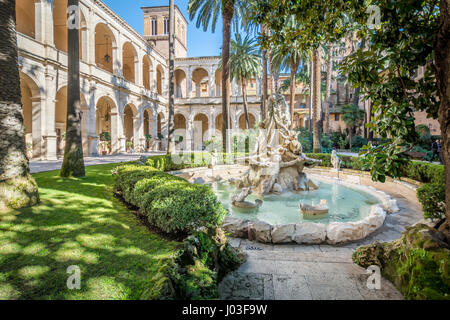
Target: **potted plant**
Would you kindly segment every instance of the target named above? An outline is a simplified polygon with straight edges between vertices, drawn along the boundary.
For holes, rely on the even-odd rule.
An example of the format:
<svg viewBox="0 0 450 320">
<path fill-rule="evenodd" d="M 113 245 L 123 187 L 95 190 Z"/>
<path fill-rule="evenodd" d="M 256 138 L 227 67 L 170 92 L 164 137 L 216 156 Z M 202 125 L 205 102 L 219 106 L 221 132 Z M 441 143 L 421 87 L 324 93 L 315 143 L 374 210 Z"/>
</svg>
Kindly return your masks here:
<svg viewBox="0 0 450 320">
<path fill-rule="evenodd" d="M 148 134 L 145 134 L 144 136 L 146 143 L 146 148 L 147 152 L 150 151 L 150 142 L 152 138 L 152 135 Z"/>
<path fill-rule="evenodd" d="M 126 141 L 126 152 L 128 153 L 132 153 L 134 151 L 133 148 L 133 142 L 131 141 Z"/>
<path fill-rule="evenodd" d="M 100 151 L 102 155 L 107 155 L 110 151 L 111 141 L 111 137 L 109 133 L 110 132 L 103 132 L 99 135 L 100 145 Z"/>
<path fill-rule="evenodd" d="M 158 144 L 158 151 L 161 151 L 162 149 L 162 141 L 164 137 L 161 133 L 158 133 L 157 138 L 158 142 L 157 146 Z"/>
</svg>

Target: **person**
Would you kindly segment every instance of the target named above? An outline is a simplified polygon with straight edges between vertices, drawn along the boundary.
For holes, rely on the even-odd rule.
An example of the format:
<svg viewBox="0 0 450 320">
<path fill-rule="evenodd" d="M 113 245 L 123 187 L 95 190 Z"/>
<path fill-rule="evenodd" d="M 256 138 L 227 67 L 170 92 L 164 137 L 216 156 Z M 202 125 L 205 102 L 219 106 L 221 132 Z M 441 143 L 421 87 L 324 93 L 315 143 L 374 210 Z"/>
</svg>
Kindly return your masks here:
<svg viewBox="0 0 450 320">
<path fill-rule="evenodd" d="M 437 142 L 437 150 L 439 158 L 439 160 L 441 164 L 443 163 L 442 158 L 442 147 L 440 138 Z"/>
<path fill-rule="evenodd" d="M 431 147 L 433 153 L 432 154 L 431 161 L 430 161 L 431 163 L 434 159 L 436 155 L 437 156 L 439 157 L 439 145 L 437 140 L 433 139 L 432 145 L 432 149 Z"/>
</svg>

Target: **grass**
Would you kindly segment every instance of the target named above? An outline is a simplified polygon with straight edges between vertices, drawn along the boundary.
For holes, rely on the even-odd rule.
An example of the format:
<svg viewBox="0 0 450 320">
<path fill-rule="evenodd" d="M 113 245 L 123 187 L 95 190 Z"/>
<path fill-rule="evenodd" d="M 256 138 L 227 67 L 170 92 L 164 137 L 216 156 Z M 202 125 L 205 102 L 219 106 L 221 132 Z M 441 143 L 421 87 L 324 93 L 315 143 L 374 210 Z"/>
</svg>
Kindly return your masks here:
<svg viewBox="0 0 450 320">
<path fill-rule="evenodd" d="M 158 263 L 173 255 L 179 243 L 169 241 L 151 233 L 114 197 L 112 188 L 114 179 L 110 171 L 118 164 L 107 164 L 86 168 L 86 178 L 60 178 L 57 171 L 41 173 L 33 175 L 38 183 L 41 200 L 40 205 L 30 208 L 0 212 L 0 299 L 139 299 L 144 291 L 149 287 L 150 279 L 158 273 Z M 81 270 L 81 290 L 69 290 L 66 285 L 68 277 L 67 268 L 72 265 L 77 265 Z"/>
</svg>

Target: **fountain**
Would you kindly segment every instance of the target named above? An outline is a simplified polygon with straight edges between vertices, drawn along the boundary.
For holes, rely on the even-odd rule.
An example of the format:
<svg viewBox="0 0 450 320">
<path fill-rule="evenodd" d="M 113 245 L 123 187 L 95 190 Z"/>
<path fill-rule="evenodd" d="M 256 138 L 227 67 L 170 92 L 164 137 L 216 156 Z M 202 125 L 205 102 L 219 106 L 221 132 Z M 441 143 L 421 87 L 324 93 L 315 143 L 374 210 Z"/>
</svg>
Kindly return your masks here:
<svg viewBox="0 0 450 320">
<path fill-rule="evenodd" d="M 278 94 L 270 97 L 265 118 L 260 125 L 255 147 L 250 154 L 246 168 L 234 166 L 229 169 L 216 168 L 217 151 L 212 153 L 211 175 L 208 179 L 218 198 L 229 212 L 222 227 L 230 236 L 244 238 L 264 243 L 284 243 L 315 244 L 326 243 L 333 244 L 362 239 L 382 226 L 387 213 L 399 211 L 396 202 L 387 195 L 372 188 L 348 182 L 350 176 L 346 173 L 346 180 L 326 176 L 326 172 L 319 169 L 320 175 L 311 173 L 314 183 L 304 171 L 317 165 L 320 161 L 308 158 L 303 152 L 301 144 L 298 140 L 296 131 L 290 130 L 291 120 L 287 105 L 283 96 Z M 335 151 L 331 157 L 334 169 L 339 170 L 341 162 Z M 224 183 L 217 173 L 227 177 L 229 183 Z M 234 170 L 234 174 L 229 173 Z"/>
<path fill-rule="evenodd" d="M 302 170 L 306 167 L 312 167 L 321 161 L 307 158 L 303 153 L 301 144 L 298 140 L 296 131 L 289 129 L 291 125 L 290 114 L 288 107 L 284 98 L 281 94 L 276 94 L 271 96 L 268 102 L 268 108 L 265 118 L 260 126 L 259 135 L 256 142 L 256 146 L 249 159 L 249 171 L 242 179 L 238 179 L 231 182 L 239 189 L 247 187 L 251 187 L 254 192 L 260 195 L 266 195 L 271 193 L 280 194 L 289 191 L 306 191 L 319 188 L 307 176 Z"/>
</svg>

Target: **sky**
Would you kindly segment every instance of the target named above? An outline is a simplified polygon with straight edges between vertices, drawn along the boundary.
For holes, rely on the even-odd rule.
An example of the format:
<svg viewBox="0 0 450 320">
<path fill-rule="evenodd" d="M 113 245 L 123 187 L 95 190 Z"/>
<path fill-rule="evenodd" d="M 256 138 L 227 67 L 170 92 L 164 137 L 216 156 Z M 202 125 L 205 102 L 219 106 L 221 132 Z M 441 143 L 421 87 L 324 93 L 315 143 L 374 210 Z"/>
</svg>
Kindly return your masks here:
<svg viewBox="0 0 450 320">
<path fill-rule="evenodd" d="M 175 0 L 175 5 L 177 5 L 185 17 L 189 22 L 187 36 L 188 46 L 188 57 L 213 56 L 218 56 L 221 54 L 222 36 L 222 27 L 221 16 L 216 26 L 215 34 L 211 32 L 210 26 L 205 33 L 202 28 L 197 29 L 195 25 L 195 21 L 189 21 L 189 17 L 187 12 L 188 4 L 188 0 Z M 169 0 L 103 0 L 110 8 L 136 30 L 142 35 L 144 32 L 144 24 L 143 13 L 140 7 L 149 6 L 156 6 L 169 5 Z"/>
</svg>

